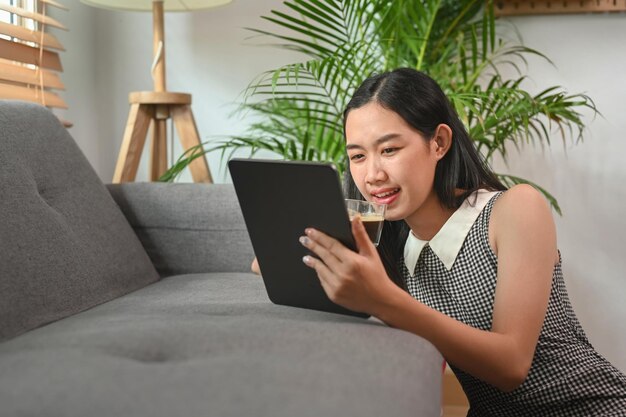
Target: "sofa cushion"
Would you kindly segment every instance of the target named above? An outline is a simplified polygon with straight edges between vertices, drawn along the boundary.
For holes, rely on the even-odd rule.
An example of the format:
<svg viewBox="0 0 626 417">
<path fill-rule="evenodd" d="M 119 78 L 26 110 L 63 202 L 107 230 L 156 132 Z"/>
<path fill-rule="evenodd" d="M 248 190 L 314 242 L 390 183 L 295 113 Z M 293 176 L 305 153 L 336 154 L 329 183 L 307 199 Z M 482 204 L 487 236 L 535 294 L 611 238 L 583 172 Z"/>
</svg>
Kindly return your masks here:
<svg viewBox="0 0 626 417">
<path fill-rule="evenodd" d="M 339 416 L 344 417 L 439 417 L 442 357 L 428 341 L 410 333 L 388 327 L 377 321 L 270 304 L 260 277 L 242 273 L 214 273 L 173 276 L 85 312 L 33 331 L 0 345 L 0 401 L 3 417 L 32 416 L 108 416 L 301 417 Z"/>
<path fill-rule="evenodd" d="M 249 272 L 254 253 L 234 189 L 231 184 L 135 183 L 107 184 L 108 189 L 128 220 L 159 273 L 162 277 L 177 274 L 208 272 Z"/>
<path fill-rule="evenodd" d="M 52 113 L 38 105 L 9 101 L 0 101 L 0 253 L 0 340 L 7 339 L 31 329 L 89 308 L 154 282 L 159 278 L 146 253 L 121 212 L 74 141 Z"/>
</svg>

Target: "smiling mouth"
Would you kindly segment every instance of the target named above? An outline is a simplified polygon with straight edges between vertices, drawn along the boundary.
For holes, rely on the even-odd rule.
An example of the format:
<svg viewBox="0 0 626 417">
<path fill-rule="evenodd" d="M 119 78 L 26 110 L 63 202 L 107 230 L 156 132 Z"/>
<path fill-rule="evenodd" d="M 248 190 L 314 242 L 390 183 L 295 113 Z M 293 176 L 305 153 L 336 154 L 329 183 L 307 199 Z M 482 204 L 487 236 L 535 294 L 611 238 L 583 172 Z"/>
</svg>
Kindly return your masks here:
<svg viewBox="0 0 626 417">
<path fill-rule="evenodd" d="M 380 199 L 388 197 L 394 195 L 398 193 L 400 189 L 398 188 L 391 190 L 381 193 L 375 194 L 371 194 L 375 197 Z"/>
</svg>

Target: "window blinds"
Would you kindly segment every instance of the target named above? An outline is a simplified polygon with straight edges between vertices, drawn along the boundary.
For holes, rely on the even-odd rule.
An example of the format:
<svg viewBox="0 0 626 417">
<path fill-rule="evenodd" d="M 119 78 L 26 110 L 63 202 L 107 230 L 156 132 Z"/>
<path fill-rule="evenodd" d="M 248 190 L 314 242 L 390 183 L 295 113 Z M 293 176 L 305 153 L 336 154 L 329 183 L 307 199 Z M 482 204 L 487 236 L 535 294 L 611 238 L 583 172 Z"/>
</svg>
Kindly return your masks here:
<svg viewBox="0 0 626 417">
<path fill-rule="evenodd" d="M 15 99 L 35 102 L 50 108 L 59 108 L 64 109 L 68 107 L 64 100 L 56 93 L 60 90 L 64 90 L 64 86 L 59 75 L 63 70 L 59 54 L 64 48 L 55 36 L 49 32 L 49 28 L 67 30 L 65 26 L 47 14 L 49 6 L 65 10 L 69 9 L 54 0 L 24 0 L 20 2 L 14 1 L 9 4 L 0 2 L 0 12 L 3 17 L 0 21 L 0 99 Z M 69 127 L 71 123 L 64 121 L 65 125 Z"/>
</svg>

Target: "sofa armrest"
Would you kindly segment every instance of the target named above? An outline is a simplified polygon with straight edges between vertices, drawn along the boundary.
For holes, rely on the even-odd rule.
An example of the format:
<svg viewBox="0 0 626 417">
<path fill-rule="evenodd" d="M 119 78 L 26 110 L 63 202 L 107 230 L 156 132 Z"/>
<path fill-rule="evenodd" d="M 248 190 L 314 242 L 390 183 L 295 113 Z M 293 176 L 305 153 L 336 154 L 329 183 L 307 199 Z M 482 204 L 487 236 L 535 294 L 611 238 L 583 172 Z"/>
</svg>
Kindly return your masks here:
<svg viewBox="0 0 626 417">
<path fill-rule="evenodd" d="M 249 271 L 254 254 L 233 186 L 229 184 L 124 183 L 107 185 L 109 191 L 135 231 L 160 275 L 165 276 L 177 274 L 209 272 L 240 272 Z"/>
</svg>

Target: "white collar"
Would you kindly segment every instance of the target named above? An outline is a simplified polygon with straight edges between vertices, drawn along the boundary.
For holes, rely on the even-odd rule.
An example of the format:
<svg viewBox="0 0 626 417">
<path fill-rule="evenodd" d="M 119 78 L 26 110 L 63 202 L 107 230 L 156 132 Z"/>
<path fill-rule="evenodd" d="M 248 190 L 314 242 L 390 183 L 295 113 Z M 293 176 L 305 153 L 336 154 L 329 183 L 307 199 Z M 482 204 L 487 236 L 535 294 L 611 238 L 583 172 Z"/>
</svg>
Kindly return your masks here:
<svg viewBox="0 0 626 417">
<path fill-rule="evenodd" d="M 447 269 L 451 270 L 454 263 L 469 231 L 480 213 L 488 202 L 498 191 L 489 191 L 481 189 L 470 195 L 446 222 L 433 238 L 429 241 L 425 241 L 418 239 L 411 231 L 404 246 L 404 262 L 410 274 L 413 274 L 420 254 L 426 244 L 430 246 L 433 251 L 439 258 Z"/>
</svg>

